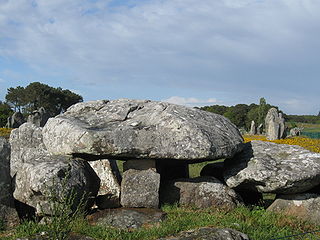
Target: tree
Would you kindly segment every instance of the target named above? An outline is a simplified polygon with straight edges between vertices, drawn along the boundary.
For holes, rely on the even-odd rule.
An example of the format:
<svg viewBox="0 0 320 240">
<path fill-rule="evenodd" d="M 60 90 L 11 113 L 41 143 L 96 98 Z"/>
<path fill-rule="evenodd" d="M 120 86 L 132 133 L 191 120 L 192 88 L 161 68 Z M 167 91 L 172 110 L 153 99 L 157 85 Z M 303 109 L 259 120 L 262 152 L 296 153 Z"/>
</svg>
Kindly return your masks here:
<svg viewBox="0 0 320 240">
<path fill-rule="evenodd" d="M 26 114 L 30 113 L 35 110 L 39 109 L 40 107 L 44 107 L 51 117 L 65 111 L 69 107 L 74 104 L 78 102 L 83 102 L 83 97 L 69 90 L 63 90 L 61 87 L 55 88 L 39 82 L 33 82 L 24 88 L 19 86 L 16 88 L 9 88 L 6 97 L 6 99 L 14 109 L 16 111 L 21 111 Z"/>
<path fill-rule="evenodd" d="M 22 111 L 22 107 L 26 104 L 25 93 L 24 95 L 25 90 L 23 87 L 19 86 L 15 88 L 10 87 L 12 88 L 7 89 L 8 93 L 6 94 L 5 98 L 8 104 L 13 108 L 15 112 L 19 111 L 20 112 Z"/>
<path fill-rule="evenodd" d="M 245 127 L 246 125 L 246 119 L 247 113 L 249 109 L 248 105 L 244 104 L 238 104 L 236 105 L 228 108 L 228 109 L 224 114 L 225 117 L 229 118 L 229 120 L 233 123 L 239 128 Z"/>
<path fill-rule="evenodd" d="M 5 126 L 7 122 L 7 118 L 11 116 L 13 113 L 13 111 L 7 103 L 2 103 L 4 102 L 0 101 L 0 127 L 4 127 Z"/>
</svg>

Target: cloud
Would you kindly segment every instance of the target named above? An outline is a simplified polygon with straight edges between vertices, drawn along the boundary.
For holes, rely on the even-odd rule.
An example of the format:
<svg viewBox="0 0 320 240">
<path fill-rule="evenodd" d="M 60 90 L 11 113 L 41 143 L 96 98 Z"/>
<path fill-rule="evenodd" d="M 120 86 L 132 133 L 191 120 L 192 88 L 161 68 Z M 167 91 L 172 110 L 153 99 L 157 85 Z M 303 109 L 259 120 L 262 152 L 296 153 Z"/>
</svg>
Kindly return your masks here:
<svg viewBox="0 0 320 240">
<path fill-rule="evenodd" d="M 101 89 L 124 89 L 126 95 L 132 94 L 131 89 L 138 85 L 150 89 L 161 85 L 163 92 L 154 92 L 155 98 L 162 99 L 170 89 L 175 89 L 168 96 L 175 94 L 176 90 L 192 90 L 198 93 L 191 95 L 181 92 L 180 96 L 193 96 L 207 98 L 223 91 L 236 98 L 246 98 L 250 93 L 255 100 L 262 96 L 269 98 L 282 97 L 285 90 L 287 97 L 293 97 L 308 86 L 317 85 L 320 73 L 318 66 L 320 55 L 316 50 L 320 48 L 319 38 L 320 10 L 320 1 L 304 0 L 241 0 L 237 1 L 227 0 L 147 0 L 143 1 L 131 0 L 120 0 L 121 4 L 108 0 L 93 1 L 61 0 L 50 1 L 44 0 L 26 0 L 16 1 L 0 0 L 0 56 L 12 61 L 20 60 L 44 79 L 59 78 L 61 82 L 73 82 L 69 85 L 78 84 L 77 89 L 89 85 Z M 308 87 L 308 94 L 318 100 L 318 87 Z M 143 94 L 143 90 L 136 93 Z M 200 94 L 207 91 L 207 95 Z M 35 79 L 31 76 L 27 79 Z"/>
<path fill-rule="evenodd" d="M 217 100 L 213 98 L 205 99 L 200 99 L 192 97 L 188 98 L 181 97 L 177 96 L 173 96 L 167 99 L 161 100 L 165 102 L 181 105 L 192 106 L 201 106 L 209 104 L 214 105 L 212 104 L 217 104 L 218 102 Z"/>
</svg>

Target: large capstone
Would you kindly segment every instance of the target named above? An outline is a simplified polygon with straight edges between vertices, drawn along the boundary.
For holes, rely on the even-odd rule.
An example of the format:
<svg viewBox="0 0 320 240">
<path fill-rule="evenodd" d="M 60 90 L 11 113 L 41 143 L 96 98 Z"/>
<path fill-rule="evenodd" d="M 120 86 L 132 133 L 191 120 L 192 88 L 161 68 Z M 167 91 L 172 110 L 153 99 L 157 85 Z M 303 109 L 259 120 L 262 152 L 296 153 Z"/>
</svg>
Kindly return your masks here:
<svg viewBox="0 0 320 240">
<path fill-rule="evenodd" d="M 237 128 L 226 117 L 200 110 L 167 103 L 144 100 L 135 100 L 121 99 L 112 101 L 96 101 L 76 104 L 69 108 L 65 113 L 49 119 L 43 130 L 43 140 L 50 153 L 66 155 L 72 154 L 90 157 L 94 155 L 102 155 L 109 159 L 173 159 L 193 161 L 231 157 L 242 149 L 243 140 Z"/>
<path fill-rule="evenodd" d="M 309 151 L 299 146 L 290 145 L 259 141 L 251 141 L 245 145 L 244 150 L 231 159 L 225 160 L 225 170 L 224 175 L 225 181 L 229 187 L 244 190 L 257 191 L 263 193 L 268 193 L 289 194 L 305 192 L 320 184 L 320 154 Z"/>
</svg>

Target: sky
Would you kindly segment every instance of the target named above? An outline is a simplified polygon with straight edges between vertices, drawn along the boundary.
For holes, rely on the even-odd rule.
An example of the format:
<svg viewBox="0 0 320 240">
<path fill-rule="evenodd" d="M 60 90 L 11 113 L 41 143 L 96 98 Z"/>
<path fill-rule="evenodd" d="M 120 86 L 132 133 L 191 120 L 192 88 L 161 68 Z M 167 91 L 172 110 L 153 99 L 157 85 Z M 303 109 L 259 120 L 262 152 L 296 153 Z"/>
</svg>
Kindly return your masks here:
<svg viewBox="0 0 320 240">
<path fill-rule="evenodd" d="M 26 86 L 32 82 L 40 82 L 53 86 L 71 90 L 83 96 L 85 101 L 103 99 L 113 99 L 124 98 L 157 100 L 190 106 L 219 105 L 228 105 L 258 103 L 263 96 L 269 104 L 275 105 L 288 114 L 318 114 L 320 107 L 320 0 L 80 0 L 0 0 L 0 100 L 4 100 L 8 87 Z"/>
</svg>

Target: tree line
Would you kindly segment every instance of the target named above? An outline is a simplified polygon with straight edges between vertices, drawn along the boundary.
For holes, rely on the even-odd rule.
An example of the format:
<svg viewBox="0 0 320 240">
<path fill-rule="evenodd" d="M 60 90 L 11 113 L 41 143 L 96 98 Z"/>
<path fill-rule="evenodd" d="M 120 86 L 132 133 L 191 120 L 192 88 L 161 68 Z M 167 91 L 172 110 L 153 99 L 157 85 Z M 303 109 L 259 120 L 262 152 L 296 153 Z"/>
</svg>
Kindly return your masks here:
<svg viewBox="0 0 320 240">
<path fill-rule="evenodd" d="M 60 87 L 55 88 L 45 84 L 38 82 L 34 82 L 25 87 L 20 86 L 8 88 L 7 93 L 5 97 L 5 101 L 0 101 L 0 127 L 5 126 L 8 117 L 12 115 L 15 112 L 20 112 L 24 115 L 27 115 L 40 108 L 40 107 L 44 107 L 49 116 L 55 116 L 65 111 L 69 107 L 74 104 L 83 101 L 83 97 L 67 89 L 63 89 Z"/>
</svg>

